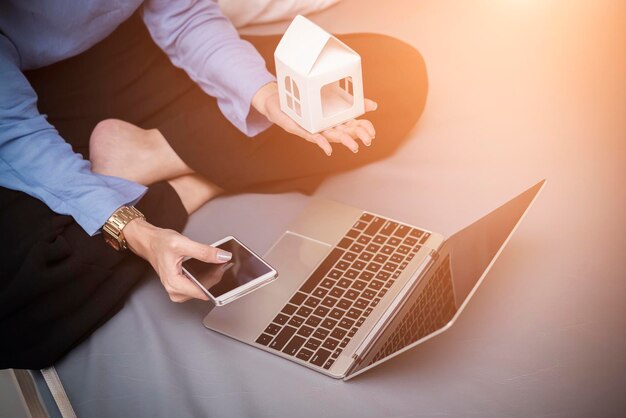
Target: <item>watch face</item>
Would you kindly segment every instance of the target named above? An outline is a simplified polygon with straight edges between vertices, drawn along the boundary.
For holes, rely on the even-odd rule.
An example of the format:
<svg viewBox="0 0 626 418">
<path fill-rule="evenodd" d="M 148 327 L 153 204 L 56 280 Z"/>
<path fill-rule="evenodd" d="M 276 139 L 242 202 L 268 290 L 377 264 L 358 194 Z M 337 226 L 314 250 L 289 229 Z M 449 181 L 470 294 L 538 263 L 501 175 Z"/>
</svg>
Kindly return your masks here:
<svg viewBox="0 0 626 418">
<path fill-rule="evenodd" d="M 103 232 L 105 242 L 117 251 L 120 251 L 121 247 L 120 244 L 117 239 L 116 239 L 110 235 L 106 232 Z"/>
</svg>

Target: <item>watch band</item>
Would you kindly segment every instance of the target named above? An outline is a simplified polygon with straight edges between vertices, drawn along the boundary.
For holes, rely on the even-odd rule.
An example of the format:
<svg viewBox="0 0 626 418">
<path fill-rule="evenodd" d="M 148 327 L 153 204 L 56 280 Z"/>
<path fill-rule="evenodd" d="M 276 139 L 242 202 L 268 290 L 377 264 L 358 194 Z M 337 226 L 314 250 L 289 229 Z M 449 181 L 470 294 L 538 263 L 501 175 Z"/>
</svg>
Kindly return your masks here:
<svg viewBox="0 0 626 418">
<path fill-rule="evenodd" d="M 128 248 L 126 239 L 125 238 L 123 232 L 124 227 L 131 221 L 135 219 L 140 218 L 145 220 L 145 216 L 133 206 L 122 206 L 116 210 L 106 222 L 103 227 L 103 235 L 106 242 L 112 247 L 118 251 L 122 251 Z"/>
</svg>

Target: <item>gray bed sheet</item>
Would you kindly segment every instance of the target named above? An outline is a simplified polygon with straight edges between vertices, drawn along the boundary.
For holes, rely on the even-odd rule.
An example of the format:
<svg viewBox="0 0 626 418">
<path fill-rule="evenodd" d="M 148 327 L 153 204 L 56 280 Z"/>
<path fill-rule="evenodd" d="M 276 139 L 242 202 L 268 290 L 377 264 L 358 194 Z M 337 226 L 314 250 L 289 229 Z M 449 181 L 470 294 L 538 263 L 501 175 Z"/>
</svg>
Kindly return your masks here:
<svg viewBox="0 0 626 418">
<path fill-rule="evenodd" d="M 401 37 L 420 49 L 429 68 L 430 90 L 426 111 L 407 144 L 392 158 L 327 180 L 315 195 L 366 209 L 450 235 L 544 177 L 549 180 L 546 188 L 458 322 L 448 332 L 345 384 L 205 329 L 200 322 L 208 309 L 203 302 L 171 304 L 155 276 L 139 287 L 122 311 L 56 366 L 78 417 L 337 417 L 464 416 L 468 417 L 591 416 L 623 416 L 626 406 L 622 391 L 626 383 L 626 261 L 626 193 L 622 184 L 625 177 L 626 51 L 625 6 L 623 1 L 585 2 L 388 2 L 382 19 L 376 1 L 347 1 L 314 18 L 332 31 L 377 31 Z M 210 242 L 232 233 L 260 254 L 266 251 L 310 199 L 297 193 L 279 195 L 244 195 L 215 199 L 195 214 L 184 232 L 192 238 Z M 282 24 L 264 30 L 283 30 Z"/>
</svg>

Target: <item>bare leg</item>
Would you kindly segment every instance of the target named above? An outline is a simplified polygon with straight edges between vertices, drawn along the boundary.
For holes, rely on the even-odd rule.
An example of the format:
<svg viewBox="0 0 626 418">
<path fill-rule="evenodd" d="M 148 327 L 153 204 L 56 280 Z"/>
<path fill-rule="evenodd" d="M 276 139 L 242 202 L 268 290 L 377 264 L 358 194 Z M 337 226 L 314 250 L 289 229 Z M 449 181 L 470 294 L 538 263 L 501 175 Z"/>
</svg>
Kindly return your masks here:
<svg viewBox="0 0 626 418">
<path fill-rule="evenodd" d="M 141 184 L 148 185 L 161 181 L 168 181 L 172 186 L 179 196 L 186 210 L 190 214 L 196 211 L 206 202 L 220 194 L 223 190 L 200 175 L 195 173 L 181 160 L 158 130 L 145 130 L 124 121 L 112 119 L 108 119 L 99 123 L 92 133 L 90 140 L 90 158 L 94 172 L 124 178 Z"/>
</svg>

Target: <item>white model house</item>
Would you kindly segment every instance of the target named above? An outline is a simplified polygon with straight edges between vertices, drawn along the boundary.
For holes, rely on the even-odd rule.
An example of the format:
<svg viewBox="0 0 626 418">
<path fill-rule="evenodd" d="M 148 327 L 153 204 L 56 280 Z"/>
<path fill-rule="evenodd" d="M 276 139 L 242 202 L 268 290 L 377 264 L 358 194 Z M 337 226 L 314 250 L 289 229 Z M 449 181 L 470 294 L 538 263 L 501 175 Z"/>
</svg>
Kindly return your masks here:
<svg viewBox="0 0 626 418">
<path fill-rule="evenodd" d="M 340 124 L 352 118 L 358 117 L 364 113 L 364 99 L 360 56 L 345 44 L 306 18 L 299 15 L 292 22 L 282 38 L 275 51 L 276 72 L 278 83 L 281 109 L 306 130 L 312 133 L 316 133 Z"/>
</svg>

